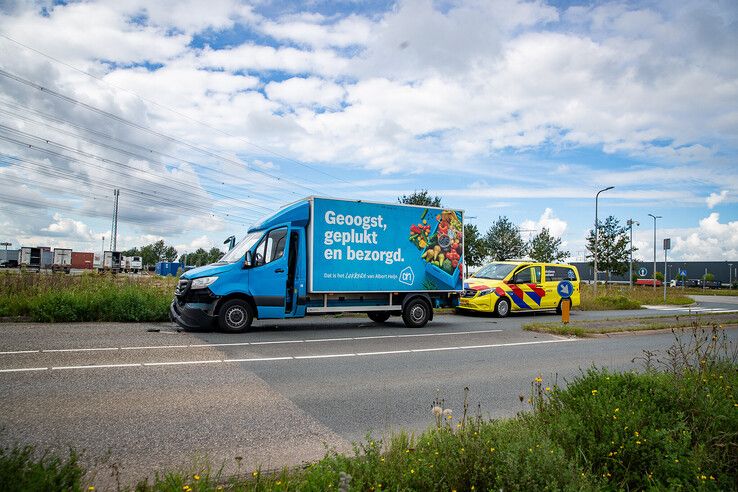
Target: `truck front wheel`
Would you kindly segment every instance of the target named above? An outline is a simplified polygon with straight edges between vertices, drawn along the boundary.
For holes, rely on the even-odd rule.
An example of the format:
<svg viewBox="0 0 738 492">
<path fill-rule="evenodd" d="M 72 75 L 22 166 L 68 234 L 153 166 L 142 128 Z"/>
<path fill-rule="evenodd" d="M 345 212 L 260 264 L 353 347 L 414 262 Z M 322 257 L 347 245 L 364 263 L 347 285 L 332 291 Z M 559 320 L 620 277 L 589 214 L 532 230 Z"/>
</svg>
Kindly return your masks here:
<svg viewBox="0 0 738 492">
<path fill-rule="evenodd" d="M 425 326 L 430 319 L 431 311 L 430 305 L 422 299 L 418 298 L 409 301 L 405 306 L 402 313 L 402 317 L 405 325 L 410 328 L 419 328 Z"/>
<path fill-rule="evenodd" d="M 367 312 L 369 318 L 373 321 L 377 323 L 383 323 L 387 321 L 390 317 L 390 313 L 389 312 L 381 311 L 376 311 L 372 312 Z"/>
<path fill-rule="evenodd" d="M 220 329 L 225 332 L 232 333 L 242 333 L 249 329 L 253 320 L 253 313 L 249 304 L 243 300 L 237 299 L 233 299 L 226 302 L 221 306 L 218 319 Z"/>
</svg>

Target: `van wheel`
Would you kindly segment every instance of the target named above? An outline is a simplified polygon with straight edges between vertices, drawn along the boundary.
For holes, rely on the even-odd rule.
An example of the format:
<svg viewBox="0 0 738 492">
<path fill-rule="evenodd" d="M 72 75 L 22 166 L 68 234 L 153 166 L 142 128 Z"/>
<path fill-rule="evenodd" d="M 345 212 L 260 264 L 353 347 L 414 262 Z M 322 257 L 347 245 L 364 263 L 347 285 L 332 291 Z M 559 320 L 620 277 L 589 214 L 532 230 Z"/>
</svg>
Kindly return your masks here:
<svg viewBox="0 0 738 492">
<path fill-rule="evenodd" d="M 219 311 L 218 321 L 221 331 L 229 333 L 241 333 L 247 331 L 250 327 L 253 320 L 253 313 L 250 305 L 245 301 L 238 299 L 232 299 L 223 304 Z"/>
<path fill-rule="evenodd" d="M 369 319 L 377 323 L 383 323 L 387 321 L 390 317 L 390 312 L 375 311 L 371 312 L 367 312 Z"/>
<path fill-rule="evenodd" d="M 408 302 L 402 312 L 402 317 L 405 325 L 410 328 L 419 328 L 425 326 L 430 319 L 431 311 L 429 304 L 419 297 Z"/>
<path fill-rule="evenodd" d="M 508 316 L 510 309 L 510 303 L 509 299 L 505 297 L 501 297 L 497 302 L 494 309 L 494 314 L 501 318 Z"/>
</svg>

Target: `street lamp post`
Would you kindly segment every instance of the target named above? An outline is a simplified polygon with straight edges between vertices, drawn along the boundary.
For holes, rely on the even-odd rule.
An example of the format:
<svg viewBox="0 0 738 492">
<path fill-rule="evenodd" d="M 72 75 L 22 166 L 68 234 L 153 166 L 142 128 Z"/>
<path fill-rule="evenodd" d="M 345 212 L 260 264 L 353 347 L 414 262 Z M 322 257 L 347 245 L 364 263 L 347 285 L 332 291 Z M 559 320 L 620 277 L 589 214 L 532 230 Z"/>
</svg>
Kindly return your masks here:
<svg viewBox="0 0 738 492">
<path fill-rule="evenodd" d="M 648 215 L 654 219 L 654 237 L 653 248 L 654 252 L 653 256 L 654 260 L 653 273 L 653 287 L 655 292 L 656 286 L 656 270 L 657 266 L 656 261 L 656 248 L 657 250 L 656 241 L 656 221 L 658 218 L 662 218 L 662 216 L 656 216 L 649 213 Z"/>
<path fill-rule="evenodd" d="M 634 219 L 630 219 L 626 222 L 630 230 L 630 254 L 629 277 L 629 285 L 632 289 L 633 269 L 633 225 L 640 226 L 639 222 L 632 220 Z"/>
<path fill-rule="evenodd" d="M 729 290 L 732 290 L 732 263 L 729 263 Z M 7 251 L 7 247 L 6 245 L 6 249 Z"/>
<path fill-rule="evenodd" d="M 595 231 L 594 256 L 594 291 L 595 297 L 597 296 L 598 280 L 598 266 L 597 264 L 598 260 L 597 256 L 598 250 L 598 237 L 599 233 L 598 212 L 598 198 L 600 193 L 607 191 L 615 187 L 611 186 L 597 192 L 596 196 Z"/>
</svg>

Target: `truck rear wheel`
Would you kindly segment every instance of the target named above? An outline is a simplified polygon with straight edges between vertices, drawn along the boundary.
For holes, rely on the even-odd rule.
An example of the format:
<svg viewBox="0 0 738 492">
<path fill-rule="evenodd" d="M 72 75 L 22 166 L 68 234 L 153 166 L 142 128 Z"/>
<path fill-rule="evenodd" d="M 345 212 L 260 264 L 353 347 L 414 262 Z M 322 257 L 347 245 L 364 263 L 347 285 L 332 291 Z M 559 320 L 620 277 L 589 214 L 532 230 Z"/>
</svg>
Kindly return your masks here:
<svg viewBox="0 0 738 492">
<path fill-rule="evenodd" d="M 367 313 L 369 318 L 373 321 L 377 323 L 383 323 L 387 321 L 390 317 L 390 313 L 389 312 L 381 311 L 372 311 L 374 312 L 369 312 Z"/>
<path fill-rule="evenodd" d="M 233 299 L 224 303 L 219 312 L 218 321 L 220 329 L 224 332 L 233 333 L 241 333 L 247 331 L 250 327 L 253 320 L 253 312 L 250 305 L 245 301 L 238 299 Z"/>
<path fill-rule="evenodd" d="M 405 306 L 402 313 L 402 317 L 405 325 L 410 328 L 419 328 L 425 326 L 430 319 L 431 311 L 430 305 L 424 300 L 420 298 L 410 300 Z"/>
</svg>

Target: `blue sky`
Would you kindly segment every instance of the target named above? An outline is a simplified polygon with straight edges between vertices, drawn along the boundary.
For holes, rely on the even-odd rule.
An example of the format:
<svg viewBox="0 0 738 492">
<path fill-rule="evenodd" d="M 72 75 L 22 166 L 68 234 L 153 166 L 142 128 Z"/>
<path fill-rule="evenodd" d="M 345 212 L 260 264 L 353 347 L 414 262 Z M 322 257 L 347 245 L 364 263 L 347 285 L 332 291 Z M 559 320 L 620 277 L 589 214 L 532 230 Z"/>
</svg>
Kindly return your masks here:
<svg viewBox="0 0 738 492">
<path fill-rule="evenodd" d="M 0 11 L 0 139 L 0 239 L 19 245 L 48 245 L 84 251 L 99 251 L 102 235 L 109 239 L 113 187 L 122 189 L 118 246 L 128 248 L 163 238 L 183 252 L 220 245 L 227 235 L 241 235 L 251 222 L 293 200 L 311 194 L 388 201 L 422 188 L 442 197 L 445 205 L 464 209 L 483 232 L 499 216 L 508 216 L 526 232 L 550 228 L 577 260 L 584 254 L 584 238 L 594 222 L 594 195 L 601 188 L 616 186 L 600 196 L 600 215 L 640 221 L 634 240 L 640 258 L 651 258 L 653 248 L 652 213 L 660 216 L 657 238 L 672 237 L 674 260 L 738 260 L 738 7 L 734 1 L 560 2 L 502 0 L 362 2 L 208 1 L 33 2 L 17 0 L 1 5 Z"/>
</svg>

